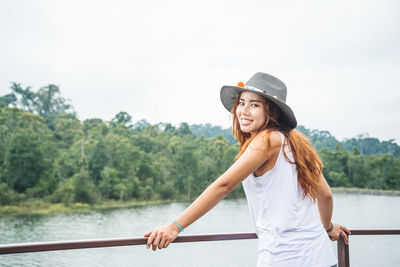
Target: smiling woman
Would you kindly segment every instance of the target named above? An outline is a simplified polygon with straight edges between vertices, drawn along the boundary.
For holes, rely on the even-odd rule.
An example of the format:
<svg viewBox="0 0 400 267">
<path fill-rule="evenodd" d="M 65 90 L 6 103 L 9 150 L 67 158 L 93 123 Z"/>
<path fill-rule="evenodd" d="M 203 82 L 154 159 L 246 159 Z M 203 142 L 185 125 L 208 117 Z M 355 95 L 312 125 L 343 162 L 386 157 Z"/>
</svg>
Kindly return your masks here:
<svg viewBox="0 0 400 267">
<path fill-rule="evenodd" d="M 335 266 L 337 261 L 328 239 L 337 240 L 341 236 L 348 242 L 345 232 L 351 233 L 346 227 L 331 222 L 333 207 L 332 193 L 322 173 L 323 164 L 308 140 L 293 128 L 298 124 L 293 112 L 286 102 L 286 87 L 284 83 L 271 75 L 257 72 L 246 84 L 240 83 L 236 86 L 225 86 L 221 88 L 221 99 L 223 104 L 233 115 L 234 137 L 239 141 L 240 151 L 234 164 L 209 186 L 205 190 L 184 212 L 169 224 L 147 232 L 144 236 L 148 237 L 147 248 L 158 249 L 167 248 L 183 230 L 210 210 L 239 184 L 243 184 L 248 202 L 250 212 L 259 241 L 257 266 Z"/>
</svg>

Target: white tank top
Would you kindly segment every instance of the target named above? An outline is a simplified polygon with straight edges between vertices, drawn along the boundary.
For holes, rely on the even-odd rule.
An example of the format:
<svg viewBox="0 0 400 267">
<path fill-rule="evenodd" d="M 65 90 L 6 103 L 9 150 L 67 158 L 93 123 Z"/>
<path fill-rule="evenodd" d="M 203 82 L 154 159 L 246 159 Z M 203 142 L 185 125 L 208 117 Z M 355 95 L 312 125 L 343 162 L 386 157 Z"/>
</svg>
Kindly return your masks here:
<svg viewBox="0 0 400 267">
<path fill-rule="evenodd" d="M 248 203 L 250 214 L 254 223 L 259 242 L 257 267 L 262 267 L 271 266 L 278 267 L 282 266 L 311 267 L 327 267 L 337 264 L 337 260 L 330 241 L 320 219 L 316 204 L 309 197 L 303 198 L 303 192 L 301 187 L 298 183 L 297 176 L 296 165 L 288 162 L 283 153 L 284 135 L 280 133 L 282 145 L 274 167 L 263 175 L 258 177 L 253 174 L 249 175 L 242 183 L 245 191 Z M 285 152 L 289 159 L 293 162 L 293 157 L 287 146 L 285 146 Z"/>
</svg>

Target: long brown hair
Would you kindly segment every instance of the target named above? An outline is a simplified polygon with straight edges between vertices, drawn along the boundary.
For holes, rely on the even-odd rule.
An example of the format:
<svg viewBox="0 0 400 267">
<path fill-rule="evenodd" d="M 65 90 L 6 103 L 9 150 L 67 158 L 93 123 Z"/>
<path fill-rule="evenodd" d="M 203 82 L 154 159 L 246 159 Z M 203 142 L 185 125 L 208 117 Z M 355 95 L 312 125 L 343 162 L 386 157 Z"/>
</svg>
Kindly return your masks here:
<svg viewBox="0 0 400 267">
<path fill-rule="evenodd" d="M 240 128 L 239 120 L 236 114 L 236 109 L 239 103 L 240 94 L 239 94 L 231 111 L 233 115 L 233 135 L 239 143 L 240 151 L 235 158 L 236 161 L 244 152 L 250 143 L 256 136 L 262 132 L 266 132 L 267 146 L 270 147 L 270 133 L 273 131 L 278 131 L 283 133 L 285 137 L 284 146 L 288 144 L 293 156 L 294 162 L 291 162 L 283 149 L 285 158 L 291 163 L 296 165 L 298 181 L 303 191 L 303 197 L 304 199 L 307 195 L 315 201 L 318 190 L 323 164 L 315 150 L 306 136 L 296 130 L 290 128 L 281 123 L 279 119 L 282 115 L 281 110 L 273 103 L 264 97 L 265 101 L 264 108 L 266 119 L 265 124 L 253 135 L 241 131 Z"/>
</svg>

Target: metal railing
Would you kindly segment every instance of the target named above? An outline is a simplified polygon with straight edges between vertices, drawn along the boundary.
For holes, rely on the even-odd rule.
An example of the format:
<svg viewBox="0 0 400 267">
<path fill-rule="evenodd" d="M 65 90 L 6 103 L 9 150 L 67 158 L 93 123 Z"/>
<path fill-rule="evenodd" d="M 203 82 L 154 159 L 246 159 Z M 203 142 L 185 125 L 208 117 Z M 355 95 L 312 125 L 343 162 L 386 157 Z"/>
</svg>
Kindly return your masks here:
<svg viewBox="0 0 400 267">
<path fill-rule="evenodd" d="M 60 250 L 107 247 L 120 246 L 145 245 L 147 242 L 147 238 L 121 238 L 117 239 L 105 239 L 85 240 L 67 241 L 45 242 L 8 244 L 0 245 L 0 254 L 8 254 L 34 252 L 38 252 Z M 245 239 L 257 239 L 256 233 L 232 233 L 230 234 L 216 234 L 194 235 L 189 235 L 179 236 L 173 243 L 191 242 L 212 241 L 242 240 Z M 345 244 L 343 238 L 340 238 L 337 243 L 338 261 L 338 267 L 350 267 L 349 256 L 349 246 Z M 379 230 L 351 230 L 351 235 L 400 235 L 400 229 L 381 229 Z"/>
<path fill-rule="evenodd" d="M 342 237 L 338 241 L 337 245 L 338 259 L 338 267 L 349 267 L 350 263 L 349 258 L 350 260 L 349 251 L 349 245 L 346 245 Z M 373 230 L 349 230 L 351 231 L 351 235 L 399 235 L 400 233 L 400 229 L 375 229 Z M 350 244 L 350 239 L 349 242 Z"/>
</svg>

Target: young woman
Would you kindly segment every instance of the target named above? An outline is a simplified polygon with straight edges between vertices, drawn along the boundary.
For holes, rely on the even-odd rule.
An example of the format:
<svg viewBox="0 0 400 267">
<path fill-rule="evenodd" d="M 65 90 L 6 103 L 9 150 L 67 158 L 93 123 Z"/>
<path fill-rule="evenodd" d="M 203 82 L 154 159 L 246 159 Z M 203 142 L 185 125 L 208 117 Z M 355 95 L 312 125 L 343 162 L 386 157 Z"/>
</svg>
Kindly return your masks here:
<svg viewBox="0 0 400 267">
<path fill-rule="evenodd" d="M 151 246 L 153 250 L 165 248 L 176 239 L 179 233 L 211 209 L 240 183 L 243 185 L 259 242 L 257 266 L 335 266 L 337 261 L 329 240 L 337 240 L 341 235 L 348 244 L 347 234 L 351 232 L 345 227 L 331 222 L 333 207 L 332 193 L 322 173 L 323 164 L 307 138 L 296 130 L 297 121 L 290 107 L 285 103 L 287 90 L 284 83 L 271 75 L 257 72 L 246 84 L 240 83 L 236 86 L 223 86 L 220 93 L 222 102 L 226 109 L 233 114 L 233 133 L 239 144 L 240 150 L 233 165 L 214 182 L 179 216 L 169 224 L 147 232 L 144 236 L 148 237 L 147 248 Z"/>
</svg>

